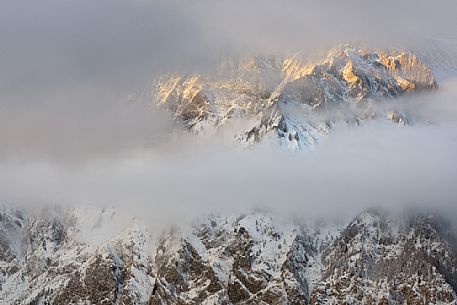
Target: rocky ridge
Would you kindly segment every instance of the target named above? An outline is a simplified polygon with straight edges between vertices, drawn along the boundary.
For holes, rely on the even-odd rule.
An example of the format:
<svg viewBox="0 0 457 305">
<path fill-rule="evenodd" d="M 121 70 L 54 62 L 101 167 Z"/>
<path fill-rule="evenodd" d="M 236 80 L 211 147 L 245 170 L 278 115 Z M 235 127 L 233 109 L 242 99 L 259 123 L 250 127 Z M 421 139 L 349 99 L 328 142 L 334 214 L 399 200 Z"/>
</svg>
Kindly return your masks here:
<svg viewBox="0 0 457 305">
<path fill-rule="evenodd" d="M 375 208 L 364 212 L 348 223 L 326 223 L 309 219 L 292 219 L 265 212 L 255 212 L 236 215 L 210 216 L 197 220 L 191 225 L 171 228 L 161 232 L 153 232 L 138 220 L 133 220 L 114 235 L 102 241 L 95 238 L 106 228 L 119 223 L 119 214 L 113 209 L 80 208 L 75 210 L 50 208 L 38 214 L 16 209 L 2 208 L 0 215 L 0 304 L 228 304 L 425 304 L 455 304 L 457 299 L 457 240 L 449 223 L 438 215 L 417 211 L 410 211 L 397 217 Z M 91 242 L 83 239 L 81 235 L 93 237 Z"/>
<path fill-rule="evenodd" d="M 387 119 L 396 123 L 407 124 L 412 120 L 408 113 L 403 113 L 392 107 L 384 107 L 386 101 L 415 92 L 437 88 L 437 84 L 431 70 L 411 52 L 365 50 L 349 46 L 345 46 L 330 51 L 324 60 L 311 63 L 298 54 L 290 57 L 272 56 L 268 57 L 256 56 L 223 63 L 216 76 L 192 75 L 180 75 L 159 80 L 154 87 L 154 100 L 160 105 L 170 110 L 178 123 L 186 129 L 196 132 L 201 132 L 212 127 L 219 127 L 235 119 L 251 119 L 251 127 L 238 132 L 235 137 L 244 144 L 259 142 L 266 138 L 292 148 L 303 148 L 315 144 L 321 136 L 327 134 L 336 124 L 345 124 L 358 125 L 365 120 L 378 119 Z"/>
</svg>

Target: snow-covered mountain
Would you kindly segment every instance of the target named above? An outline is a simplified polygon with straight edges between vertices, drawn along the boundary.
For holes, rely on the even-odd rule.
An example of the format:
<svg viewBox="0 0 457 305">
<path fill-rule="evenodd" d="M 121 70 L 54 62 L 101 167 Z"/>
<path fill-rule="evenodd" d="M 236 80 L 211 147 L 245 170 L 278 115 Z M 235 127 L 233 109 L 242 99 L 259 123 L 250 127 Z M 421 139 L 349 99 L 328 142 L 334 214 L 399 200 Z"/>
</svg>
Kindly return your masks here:
<svg viewBox="0 0 457 305">
<path fill-rule="evenodd" d="M 381 210 L 366 210 L 348 223 L 326 222 L 297 217 L 291 218 L 266 212 L 201 217 L 190 225 L 183 225 L 160 231 L 151 231 L 149 224 L 133 219 L 120 226 L 122 215 L 115 209 L 81 208 L 50 208 L 37 212 L 2 207 L 0 214 L 0 304 L 334 304 L 455 304 L 457 300 L 457 240 L 448 222 L 438 215 L 417 211 L 409 211 L 397 217 Z"/>
<path fill-rule="evenodd" d="M 457 304 L 457 236 L 449 221 L 435 212 L 416 210 L 393 213 L 378 209 L 364 210 L 351 221 L 314 219 L 299 215 L 291 217 L 264 211 L 219 215 L 204 215 L 190 223 L 160 229 L 148 222 L 147 214 L 141 219 L 131 218 L 117 208 L 79 207 L 49 207 L 41 210 L 0 206 L 0 305 L 126 304 L 135 305 L 170 304 L 361 304 L 393 305 L 402 304 Z M 178 124 L 190 131 L 197 133 L 218 129 L 238 119 L 248 122 L 249 126 L 236 132 L 233 137 L 245 145 L 267 140 L 293 149 L 310 147 L 339 124 L 359 125 L 368 120 L 388 120 L 400 124 L 411 124 L 415 118 L 395 107 L 399 97 L 439 89 L 430 67 L 452 67 L 450 60 L 453 47 L 434 46 L 440 50 L 418 53 L 367 50 L 347 46 L 333 50 L 321 61 L 309 61 L 299 54 L 289 57 L 252 57 L 224 62 L 214 76 L 184 75 L 164 78 L 156 82 L 154 89 L 155 101 L 172 112 Z"/>
<path fill-rule="evenodd" d="M 171 111 L 178 123 L 188 130 L 199 132 L 224 125 L 232 120 L 241 118 L 251 121 L 251 126 L 244 130 L 240 130 L 234 137 L 246 144 L 262 141 L 267 139 L 292 148 L 303 148 L 315 144 L 321 136 L 327 134 L 335 125 L 342 124 L 360 125 L 364 120 L 379 119 L 387 119 L 396 123 L 407 124 L 411 119 L 410 114 L 400 112 L 386 102 L 398 97 L 425 90 L 431 90 L 438 87 L 431 70 L 419 60 L 415 54 L 408 52 L 369 50 L 347 46 L 330 50 L 325 60 L 317 61 L 309 61 L 299 54 L 290 57 L 270 56 L 272 57 L 254 56 L 235 61 L 230 60 L 223 63 L 215 75 L 180 75 L 162 79 L 156 82 L 154 89 L 154 100 Z M 423 57 L 431 60 L 430 56 L 424 53 Z"/>
</svg>

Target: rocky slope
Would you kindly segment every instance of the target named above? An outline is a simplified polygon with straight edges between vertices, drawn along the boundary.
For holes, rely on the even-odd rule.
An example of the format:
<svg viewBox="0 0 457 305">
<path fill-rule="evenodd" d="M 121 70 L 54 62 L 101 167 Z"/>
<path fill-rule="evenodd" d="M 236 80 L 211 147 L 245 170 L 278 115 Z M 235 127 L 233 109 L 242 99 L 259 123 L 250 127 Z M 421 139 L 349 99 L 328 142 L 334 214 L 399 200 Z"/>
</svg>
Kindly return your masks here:
<svg viewBox="0 0 457 305">
<path fill-rule="evenodd" d="M 408 113 L 403 113 L 391 105 L 387 107 L 385 101 L 414 92 L 436 88 L 437 84 L 431 70 L 419 60 L 416 55 L 406 52 L 372 51 L 347 46 L 330 51 L 324 61 L 310 62 L 302 56 L 282 57 L 277 56 L 267 57 L 258 56 L 223 63 L 219 71 L 212 76 L 194 75 L 181 75 L 162 79 L 156 82 L 154 92 L 154 100 L 171 111 L 178 123 L 188 130 L 199 132 L 224 125 L 232 120 L 241 118 L 251 120 L 251 126 L 238 132 L 235 137 L 243 143 L 247 144 L 261 141 L 266 138 L 292 148 L 307 147 L 317 142 L 320 136 L 327 134 L 332 127 L 338 124 L 352 124 L 359 125 L 362 121 L 372 119 L 388 119 L 397 123 L 406 124 L 411 120 Z"/>
<path fill-rule="evenodd" d="M 171 228 L 161 232 L 151 232 L 147 224 L 134 219 L 122 226 L 120 213 L 113 209 L 81 208 L 75 209 L 49 208 L 38 213 L 3 207 L 0 214 L 0 304 L 235 304 L 457 304 L 457 243 L 449 223 L 438 215 L 417 211 L 410 211 L 397 217 L 379 210 L 367 210 L 348 223 L 326 223 L 303 218 L 288 218 L 264 212 L 254 212 L 240 215 L 210 216 L 197 220 L 191 225 Z M 113 226 L 118 228 L 113 236 Z"/>
</svg>

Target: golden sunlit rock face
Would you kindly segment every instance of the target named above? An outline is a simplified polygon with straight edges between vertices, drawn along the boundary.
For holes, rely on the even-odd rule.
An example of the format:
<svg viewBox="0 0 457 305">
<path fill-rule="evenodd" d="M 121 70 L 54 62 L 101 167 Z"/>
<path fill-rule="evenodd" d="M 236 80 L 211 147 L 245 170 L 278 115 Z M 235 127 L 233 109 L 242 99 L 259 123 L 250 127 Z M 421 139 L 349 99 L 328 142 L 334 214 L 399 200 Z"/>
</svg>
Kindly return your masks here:
<svg viewBox="0 0 457 305">
<path fill-rule="evenodd" d="M 286 57 L 273 56 L 267 57 L 260 56 L 244 58 L 238 61 L 228 60 L 221 65 L 217 73 L 211 76 L 197 75 L 163 78 L 155 83 L 154 98 L 158 104 L 170 110 L 179 124 L 189 130 L 196 131 L 204 131 L 207 126 L 222 126 L 233 119 L 246 118 L 255 121 L 252 127 L 235 135 L 243 143 L 251 143 L 260 141 L 266 136 L 276 135 L 282 143 L 294 148 L 309 146 L 316 142 L 319 136 L 328 133 L 329 129 L 335 122 L 331 120 L 316 121 L 315 115 L 337 111 L 341 112 L 343 108 L 358 107 L 358 114 L 352 117 L 345 117 L 344 121 L 358 121 L 382 117 L 389 120 L 393 117 L 403 117 L 403 120 L 392 120 L 396 122 L 407 123 L 406 114 L 397 113 L 392 117 L 394 110 L 382 111 L 364 110 L 363 105 L 374 105 L 383 100 L 391 100 L 400 96 L 423 90 L 430 90 L 436 88 L 437 84 L 431 70 L 418 60 L 417 55 L 407 52 L 369 50 L 347 46 L 331 50 L 322 61 L 310 62 L 297 55 Z"/>
<path fill-rule="evenodd" d="M 342 75 L 344 80 L 351 86 L 355 85 L 359 79 L 354 73 L 353 65 L 352 61 L 348 61 L 346 65 L 344 67 L 342 71 Z"/>
</svg>

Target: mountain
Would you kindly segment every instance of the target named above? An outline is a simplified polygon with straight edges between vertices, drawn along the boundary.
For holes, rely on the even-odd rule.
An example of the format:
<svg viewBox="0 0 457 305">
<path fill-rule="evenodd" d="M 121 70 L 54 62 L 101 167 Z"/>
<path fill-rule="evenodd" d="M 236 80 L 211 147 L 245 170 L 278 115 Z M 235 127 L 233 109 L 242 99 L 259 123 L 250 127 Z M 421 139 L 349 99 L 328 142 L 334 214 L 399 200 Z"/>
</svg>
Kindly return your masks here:
<svg viewBox="0 0 457 305">
<path fill-rule="evenodd" d="M 115 209 L 83 208 L 48 208 L 38 212 L 3 207 L 0 214 L 0 304 L 237 304 L 455 304 L 457 300 L 457 240 L 450 223 L 442 216 L 424 211 L 409 211 L 393 214 L 377 209 L 366 210 L 349 222 L 332 222 L 305 218 L 280 216 L 271 212 L 256 211 L 244 214 L 212 215 L 195 220 L 191 225 L 182 225 L 154 232 L 147 223 L 134 219 L 122 223 L 123 214 Z"/>
<path fill-rule="evenodd" d="M 218 215 L 204 215 L 190 222 L 163 228 L 151 222 L 146 211 L 142 219 L 130 217 L 121 208 L 103 208 L 87 206 L 69 207 L 24 208 L 0 206 L 0 305 L 99 305 L 104 304 L 137 305 L 176 304 L 182 305 L 215 304 L 273 305 L 318 304 L 390 305 L 405 304 L 457 304 L 457 236 L 451 220 L 435 211 L 417 209 L 391 212 L 380 209 L 368 209 L 348 220 L 319 219 L 304 215 L 287 216 L 268 211 L 255 211 Z M 223 128 L 238 120 L 246 121 L 232 136 L 243 145 L 267 141 L 292 149 L 311 147 L 338 125 L 359 125 L 368 120 L 389 120 L 397 124 L 414 124 L 415 117 L 397 107 L 403 97 L 439 88 L 430 67 L 453 66 L 446 60 L 454 48 L 436 44 L 434 53 L 367 50 L 346 46 L 330 51 L 324 60 L 311 61 L 299 54 L 290 57 L 272 56 L 256 56 L 223 62 L 214 75 L 181 75 L 162 78 L 154 84 L 154 97 L 159 106 L 169 109 L 180 126 L 190 132 L 204 133 Z"/>
<path fill-rule="evenodd" d="M 235 119 L 245 119 L 251 121 L 251 126 L 233 135 L 243 144 L 257 143 L 266 139 L 294 149 L 308 147 L 316 143 L 321 136 L 326 134 L 336 125 L 343 124 L 360 125 L 364 120 L 385 119 L 402 124 L 408 124 L 412 119 L 408 113 L 403 113 L 385 101 L 391 101 L 398 97 L 422 91 L 437 89 L 437 84 L 433 72 L 414 54 L 409 52 L 368 50 L 349 46 L 345 46 L 329 51 L 326 58 L 320 61 L 309 61 L 299 54 L 289 57 L 272 56 L 268 57 L 255 56 L 237 60 L 229 60 L 223 63 L 215 75 L 179 75 L 158 80 L 154 87 L 154 99 L 157 104 L 170 110 L 173 114 L 178 124 L 191 131 L 204 132 L 212 127 L 220 127 Z M 424 58 L 431 58 L 427 54 L 423 53 Z"/>
</svg>

